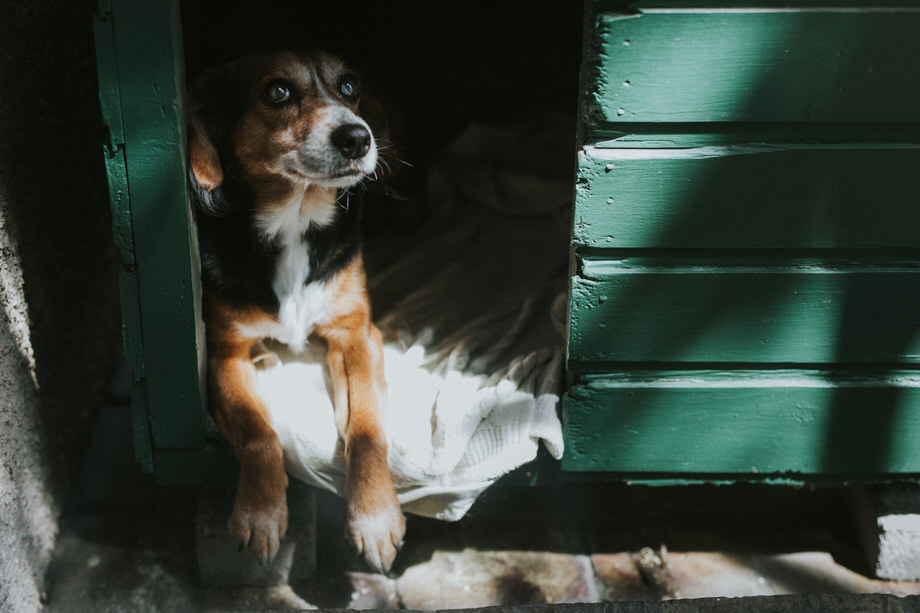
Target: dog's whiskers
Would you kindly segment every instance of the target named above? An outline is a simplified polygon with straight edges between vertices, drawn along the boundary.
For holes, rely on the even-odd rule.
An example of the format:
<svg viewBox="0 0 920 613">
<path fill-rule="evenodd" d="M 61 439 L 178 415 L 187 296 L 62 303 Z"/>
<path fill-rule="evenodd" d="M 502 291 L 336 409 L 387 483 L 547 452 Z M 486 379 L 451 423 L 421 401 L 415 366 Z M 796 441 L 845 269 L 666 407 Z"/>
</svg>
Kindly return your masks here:
<svg viewBox="0 0 920 613">
<path fill-rule="evenodd" d="M 339 207 L 348 212 L 350 208 L 350 201 L 351 189 L 344 189 L 336 200 Z M 344 205 L 342 203 L 344 197 Z"/>
<path fill-rule="evenodd" d="M 393 156 L 379 156 L 377 164 L 377 169 L 375 169 L 375 176 L 378 169 L 383 172 L 391 172 L 392 170 L 388 160 L 392 160 L 410 168 L 414 167 L 412 164 L 400 158 Z M 395 148 L 394 144 L 390 141 L 385 139 L 376 139 L 375 141 L 377 145 L 378 153 L 383 153 Z"/>
</svg>

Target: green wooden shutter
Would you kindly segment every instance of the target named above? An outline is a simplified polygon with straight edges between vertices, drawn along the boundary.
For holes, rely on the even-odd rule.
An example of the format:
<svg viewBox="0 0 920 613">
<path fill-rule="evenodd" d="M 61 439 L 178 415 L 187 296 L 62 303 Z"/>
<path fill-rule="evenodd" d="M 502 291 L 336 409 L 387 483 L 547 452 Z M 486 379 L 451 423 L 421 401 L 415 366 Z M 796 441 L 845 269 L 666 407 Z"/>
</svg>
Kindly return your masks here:
<svg viewBox="0 0 920 613">
<path fill-rule="evenodd" d="M 609 2 L 589 2 L 582 83 L 582 120 L 574 218 L 569 364 L 575 383 L 564 401 L 567 472 L 614 472 L 623 477 L 668 480 L 760 478 L 788 480 L 869 478 L 920 473 L 920 246 L 920 36 L 920 2 L 898 2 L 879 9 L 854 3 L 702 2 L 637 2 L 611 12 Z"/>
<path fill-rule="evenodd" d="M 133 372 L 134 439 L 137 458 L 145 472 L 153 472 L 161 483 L 198 485 L 210 481 L 228 462 L 225 452 L 208 428 L 204 389 L 204 349 L 197 247 L 186 191 L 184 117 L 184 58 L 177 0 L 138 2 L 131 0 L 100 0 L 95 22 L 100 98 L 109 139 L 105 147 L 115 239 L 123 258 L 121 281 L 124 344 Z"/>
</svg>

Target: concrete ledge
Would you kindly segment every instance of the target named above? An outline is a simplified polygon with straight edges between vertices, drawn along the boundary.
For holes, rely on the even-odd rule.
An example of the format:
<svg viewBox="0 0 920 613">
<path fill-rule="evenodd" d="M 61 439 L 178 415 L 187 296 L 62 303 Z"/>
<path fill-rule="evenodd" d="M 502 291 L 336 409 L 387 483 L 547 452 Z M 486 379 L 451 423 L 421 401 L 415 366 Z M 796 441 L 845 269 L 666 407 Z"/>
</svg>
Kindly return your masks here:
<svg viewBox="0 0 920 613">
<path fill-rule="evenodd" d="M 880 578 L 899 581 L 914 581 L 920 579 L 920 513 L 920 487 L 913 483 L 900 483 L 858 487 L 853 489 L 853 506 L 869 572 Z"/>
<path fill-rule="evenodd" d="M 920 613 L 920 596 L 903 597 L 873 594 L 852 595 L 801 595 L 731 598 L 716 598 L 675 600 L 660 602 L 641 602 L 637 601 L 588 604 L 567 604 L 487 607 L 478 609 L 455 609 L 456 613 L 757 613 Z"/>
</svg>

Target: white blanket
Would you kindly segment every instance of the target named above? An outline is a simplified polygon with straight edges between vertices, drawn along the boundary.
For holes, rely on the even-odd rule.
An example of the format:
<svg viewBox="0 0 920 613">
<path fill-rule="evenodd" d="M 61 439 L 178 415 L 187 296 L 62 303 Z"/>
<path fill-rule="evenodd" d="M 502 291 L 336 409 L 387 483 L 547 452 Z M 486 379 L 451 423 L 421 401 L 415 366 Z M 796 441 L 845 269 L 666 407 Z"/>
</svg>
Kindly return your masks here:
<svg viewBox="0 0 920 613">
<path fill-rule="evenodd" d="M 507 379 L 496 385 L 482 387 L 483 376 L 468 376 L 453 370 L 442 377 L 423 368 L 423 350 L 418 346 L 404 353 L 388 345 L 385 349 L 386 376 L 389 388 L 389 409 L 384 420 L 389 442 L 389 463 L 404 511 L 445 520 L 458 520 L 465 514 L 479 494 L 501 476 L 534 458 L 541 439 L 556 459 L 562 455 L 562 439 L 556 408 L 558 397 L 553 394 L 534 395 L 519 390 Z M 274 425 L 284 447 L 287 472 L 304 482 L 342 494 L 344 486 L 344 460 L 333 417 L 328 375 L 321 362 L 285 355 L 286 361 L 259 371 L 259 390 L 271 410 Z"/>
<path fill-rule="evenodd" d="M 569 125 L 552 121 L 507 128 L 471 125 L 456 141 L 432 173 L 426 200 L 435 210 L 429 221 L 410 236 L 385 236 L 369 242 L 364 249 L 370 269 L 369 283 L 378 324 L 387 340 L 384 348 L 388 396 L 385 426 L 389 442 L 389 460 L 400 501 L 407 512 L 447 520 L 460 520 L 482 491 L 506 473 L 535 458 L 541 441 L 555 459 L 561 458 L 564 446 L 557 411 L 564 361 L 564 327 L 571 192 Z M 288 472 L 304 482 L 343 494 L 344 460 L 334 421 L 323 343 L 315 340 L 297 357 L 278 344 L 269 347 L 281 360 L 266 359 L 258 370 L 258 386 L 282 443 Z"/>
</svg>

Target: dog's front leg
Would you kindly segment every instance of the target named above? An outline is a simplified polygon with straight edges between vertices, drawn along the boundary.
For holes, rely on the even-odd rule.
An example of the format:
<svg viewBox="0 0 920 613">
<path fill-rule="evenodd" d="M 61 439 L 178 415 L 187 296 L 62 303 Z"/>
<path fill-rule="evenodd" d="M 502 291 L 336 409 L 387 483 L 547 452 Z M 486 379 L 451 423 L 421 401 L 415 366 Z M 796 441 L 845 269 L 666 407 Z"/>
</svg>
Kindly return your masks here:
<svg viewBox="0 0 920 613">
<path fill-rule="evenodd" d="M 388 466 L 386 436 L 383 427 L 383 415 L 386 397 L 381 334 L 364 313 L 354 313 L 316 331 L 328 342 L 328 362 L 334 387 L 334 406 L 336 425 L 345 445 L 346 473 L 345 491 L 348 507 L 346 536 L 371 566 L 380 572 L 386 572 L 392 565 L 405 533 L 405 523 L 396 494 L 392 475 Z"/>
<path fill-rule="evenodd" d="M 262 564 L 269 563 L 278 551 L 280 540 L 286 531 L 288 515 L 285 494 L 287 479 L 283 466 L 283 454 L 280 442 L 273 428 L 267 411 L 255 392 L 256 374 L 250 353 L 254 341 L 209 343 L 209 388 L 211 404 L 218 426 L 233 448 L 241 468 L 233 511 L 228 523 L 230 530 Z"/>
</svg>

